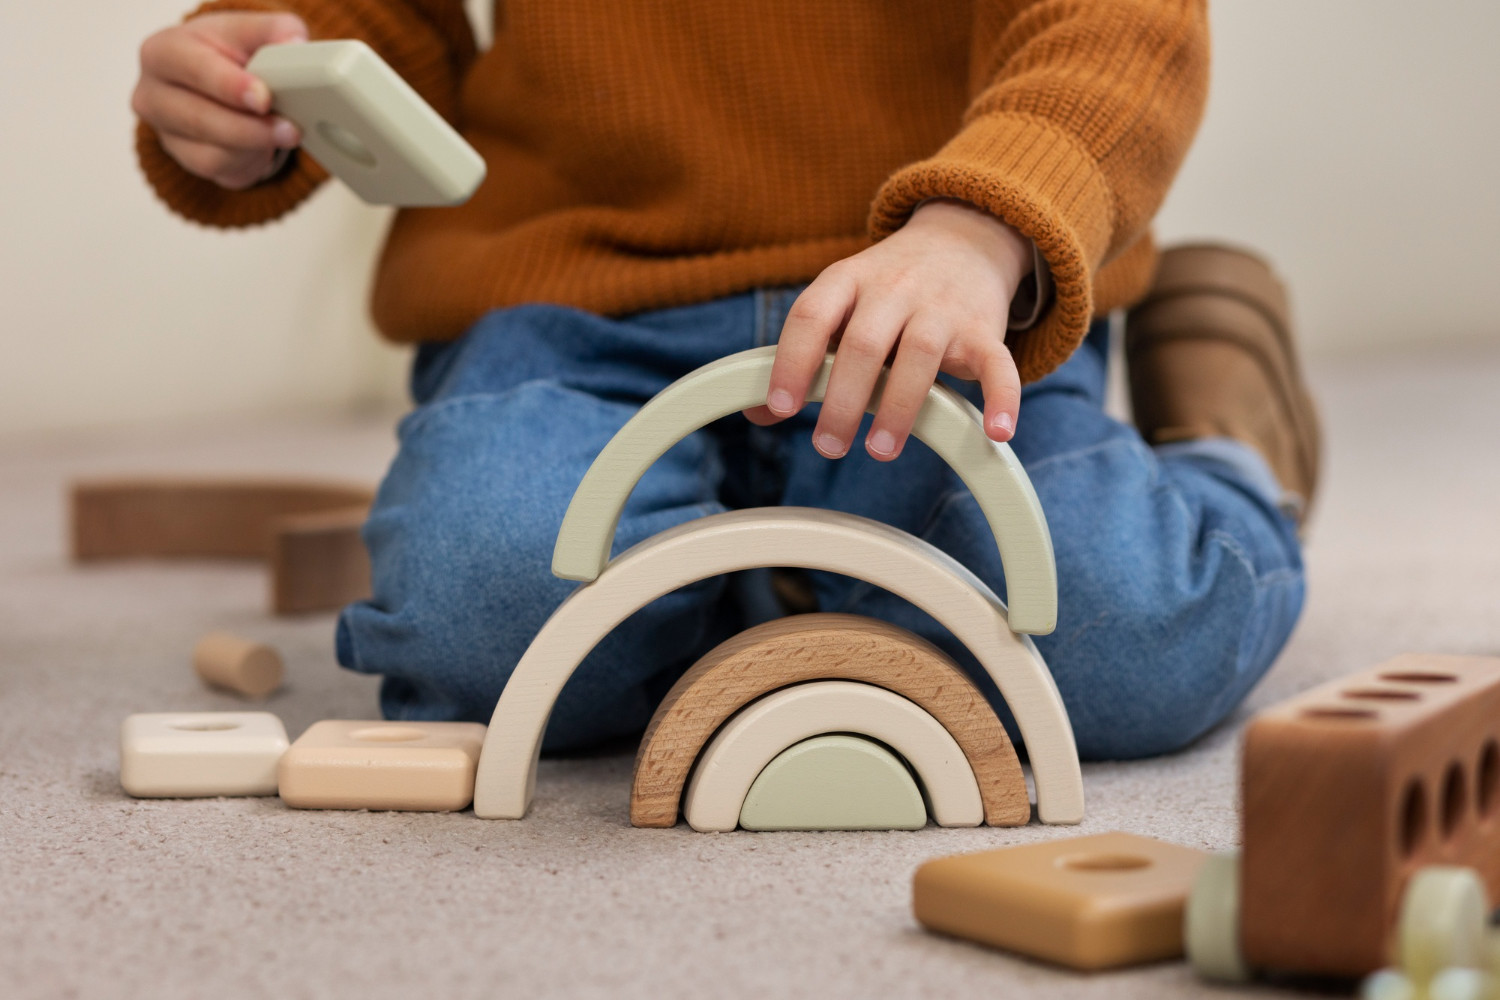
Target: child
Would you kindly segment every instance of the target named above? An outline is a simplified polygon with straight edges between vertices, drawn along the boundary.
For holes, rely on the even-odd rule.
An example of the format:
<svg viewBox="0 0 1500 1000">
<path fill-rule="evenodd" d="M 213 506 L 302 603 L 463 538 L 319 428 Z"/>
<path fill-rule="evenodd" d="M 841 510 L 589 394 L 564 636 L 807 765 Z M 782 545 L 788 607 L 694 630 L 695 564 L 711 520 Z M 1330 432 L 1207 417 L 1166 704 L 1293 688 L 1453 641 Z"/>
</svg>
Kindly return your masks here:
<svg viewBox="0 0 1500 1000">
<path fill-rule="evenodd" d="M 243 65 L 260 45 L 318 37 L 363 37 L 472 142 L 488 162 L 488 180 L 464 207 L 399 212 L 375 279 L 373 314 L 386 336 L 419 344 L 411 380 L 416 403 L 365 531 L 374 570 L 373 596 L 344 610 L 337 649 L 345 667 L 384 675 L 382 708 L 391 719 L 487 719 L 507 676 L 543 621 L 575 585 L 550 576 L 550 549 L 569 496 L 596 453 L 642 403 L 677 377 L 718 357 L 761 344 L 779 343 L 766 406 L 692 434 L 649 470 L 629 500 L 615 538 L 617 551 L 678 523 L 731 507 L 790 504 L 842 509 L 901 527 L 951 553 L 1003 595 L 1004 581 L 989 530 L 968 490 L 927 448 L 906 441 L 916 409 L 939 373 L 965 380 L 992 439 L 1010 442 L 1032 478 L 1054 535 L 1060 592 L 1058 631 L 1040 639 L 1086 757 L 1135 757 L 1179 748 L 1224 717 L 1272 662 L 1298 617 L 1304 589 L 1295 522 L 1280 505 L 1311 496 L 1316 440 L 1269 273 L 1249 257 L 1213 248 L 1178 258 L 1130 344 L 1140 430 L 1104 416 L 1106 314 L 1145 297 L 1158 259 L 1147 228 L 1199 120 L 1206 87 L 1207 33 L 1204 0 L 991 0 L 937 4 L 884 0 L 623 0 L 586 6 L 542 0 L 497 4 L 495 45 L 478 55 L 460 0 L 218 0 L 142 45 L 137 148 L 148 179 L 172 210 L 207 225 L 251 226 L 290 210 L 326 179 Z M 548 748 L 575 748 L 638 732 L 667 688 L 695 658 L 745 624 L 745 594 L 721 577 L 681 589 L 641 609 L 590 654 L 563 692 L 548 729 Z M 972 662 L 929 618 L 893 596 L 843 576 L 805 576 L 815 607 L 887 617 Z M 802 410 L 811 376 L 828 348 L 837 358 L 822 409 Z M 877 372 L 889 360 L 892 374 L 876 415 L 861 423 Z M 1212 322 L 1192 320 L 1205 300 Z"/>
</svg>

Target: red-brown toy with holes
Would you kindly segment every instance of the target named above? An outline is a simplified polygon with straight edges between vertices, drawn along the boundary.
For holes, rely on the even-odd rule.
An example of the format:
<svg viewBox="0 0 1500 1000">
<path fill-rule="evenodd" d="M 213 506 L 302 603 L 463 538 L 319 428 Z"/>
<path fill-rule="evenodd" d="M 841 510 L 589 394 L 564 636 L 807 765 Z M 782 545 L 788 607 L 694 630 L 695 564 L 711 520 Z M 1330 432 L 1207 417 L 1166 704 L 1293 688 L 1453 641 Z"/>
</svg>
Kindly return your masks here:
<svg viewBox="0 0 1500 1000">
<path fill-rule="evenodd" d="M 1500 895 L 1500 659 L 1406 654 L 1364 673 L 1321 686 L 1258 715 L 1246 730 L 1243 759 L 1243 855 L 1241 873 L 1240 944 L 1249 967 L 1328 975 L 1363 975 L 1390 963 L 1398 949 L 1397 926 L 1406 885 L 1418 869 L 1434 865 L 1464 866 L 1476 870 L 1493 899 Z"/>
</svg>

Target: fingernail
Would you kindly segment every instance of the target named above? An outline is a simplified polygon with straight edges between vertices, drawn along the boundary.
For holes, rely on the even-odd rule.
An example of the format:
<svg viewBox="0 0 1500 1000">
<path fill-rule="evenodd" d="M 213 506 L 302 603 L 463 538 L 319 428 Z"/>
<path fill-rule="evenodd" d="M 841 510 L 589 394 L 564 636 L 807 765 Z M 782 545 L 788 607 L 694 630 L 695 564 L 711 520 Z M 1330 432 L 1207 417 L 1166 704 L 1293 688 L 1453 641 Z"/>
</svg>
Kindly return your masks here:
<svg viewBox="0 0 1500 1000">
<path fill-rule="evenodd" d="M 833 435 L 825 432 L 816 436 L 814 443 L 818 450 L 827 457 L 834 458 L 841 457 L 845 452 L 845 446 L 843 442 Z"/>
<path fill-rule="evenodd" d="M 282 120 L 277 122 L 273 128 L 273 141 L 278 147 L 289 148 L 298 146 L 298 135 L 296 127 L 290 121 Z"/>
<path fill-rule="evenodd" d="M 772 412 L 782 416 L 790 415 L 794 409 L 794 403 L 792 395 L 786 389 L 777 389 L 770 394 L 767 405 Z"/>
<path fill-rule="evenodd" d="M 1000 412 L 995 416 L 991 422 L 992 432 L 1007 439 L 1013 435 L 1014 429 L 1014 423 L 1012 418 L 1007 412 Z"/>
<path fill-rule="evenodd" d="M 249 84 L 244 92 L 243 99 L 244 104 L 251 110 L 258 113 L 264 113 L 269 110 L 271 99 L 270 90 L 264 82 L 256 79 Z"/>
<path fill-rule="evenodd" d="M 868 440 L 868 448 L 873 454 L 883 457 L 893 454 L 895 449 L 895 440 L 893 434 L 887 430 L 881 429 L 874 432 Z"/>
</svg>

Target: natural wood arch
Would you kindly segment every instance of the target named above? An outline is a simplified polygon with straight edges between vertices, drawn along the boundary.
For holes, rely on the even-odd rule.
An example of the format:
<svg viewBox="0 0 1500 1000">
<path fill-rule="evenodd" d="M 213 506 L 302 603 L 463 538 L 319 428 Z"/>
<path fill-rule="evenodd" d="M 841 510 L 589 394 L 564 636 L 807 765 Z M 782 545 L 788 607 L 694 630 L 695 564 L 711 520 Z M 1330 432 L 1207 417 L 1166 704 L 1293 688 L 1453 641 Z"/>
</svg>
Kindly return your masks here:
<svg viewBox="0 0 1500 1000">
<path fill-rule="evenodd" d="M 554 548 L 553 573 L 563 578 L 592 582 L 605 569 L 622 509 L 643 473 L 678 441 L 715 420 L 764 403 L 776 348 L 772 345 L 730 355 L 682 377 L 649 401 L 618 431 L 594 461 L 572 497 Z M 1009 626 L 1027 634 L 1049 634 L 1056 626 L 1057 588 L 1054 554 L 1045 518 L 1027 474 L 1007 445 L 991 441 L 983 430 L 981 414 L 961 395 L 944 384 L 934 383 L 911 431 L 949 464 L 972 492 L 991 527 L 1002 559 L 1009 598 Z M 808 393 L 807 402 L 822 401 L 834 361 L 830 352 Z M 884 372 L 868 405 L 871 413 L 878 407 Z"/>
<path fill-rule="evenodd" d="M 891 691 L 920 706 L 952 735 L 972 768 L 984 809 L 984 820 L 994 826 L 1022 825 L 1030 820 L 1030 802 L 1017 754 L 1000 721 L 977 686 L 946 654 L 919 636 L 882 620 L 841 613 L 816 613 L 778 619 L 738 633 L 700 658 L 667 694 L 649 724 L 637 755 L 631 797 L 631 824 L 640 827 L 669 827 L 676 824 L 684 789 L 695 760 L 716 731 L 746 705 L 770 691 L 810 681 L 840 680 L 861 682 Z"/>
<path fill-rule="evenodd" d="M 926 792 L 932 819 L 944 827 L 973 827 L 983 823 L 984 811 L 973 771 L 953 737 L 935 718 L 911 701 L 879 686 L 847 681 L 813 681 L 777 690 L 752 702 L 727 722 L 702 751 L 684 795 L 684 815 L 692 829 L 702 832 L 726 832 L 736 828 L 745 798 L 759 773 L 781 753 L 804 740 L 824 734 L 843 732 L 870 737 L 890 747 L 916 771 Z"/>
<path fill-rule="evenodd" d="M 517 664 L 495 707 L 478 770 L 474 803 L 476 816 L 521 819 L 530 804 L 545 725 L 562 687 L 589 651 L 620 622 L 653 599 L 700 579 L 738 570 L 770 566 L 800 567 L 851 575 L 898 595 L 930 614 L 973 654 L 997 686 L 1017 722 L 1029 750 L 1040 818 L 1047 823 L 1077 823 L 1085 812 L 1081 772 L 1071 726 L 1055 682 L 1028 636 L 1013 633 L 1006 624 L 1005 605 L 972 571 L 929 543 L 888 525 L 836 511 L 775 506 L 732 511 L 690 521 L 653 536 L 618 556 L 593 584 L 576 589 L 549 618 Z"/>
</svg>

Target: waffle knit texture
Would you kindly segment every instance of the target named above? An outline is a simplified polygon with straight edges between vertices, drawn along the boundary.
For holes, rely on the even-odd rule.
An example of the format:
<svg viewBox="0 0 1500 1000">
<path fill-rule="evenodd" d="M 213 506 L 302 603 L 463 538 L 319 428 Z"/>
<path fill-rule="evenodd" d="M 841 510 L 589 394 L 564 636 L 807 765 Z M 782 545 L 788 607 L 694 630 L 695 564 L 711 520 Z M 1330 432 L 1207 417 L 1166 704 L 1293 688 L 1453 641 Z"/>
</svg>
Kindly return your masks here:
<svg viewBox="0 0 1500 1000">
<path fill-rule="evenodd" d="M 1004 219 L 1036 244 L 1052 272 L 1054 300 L 1035 327 L 1009 332 L 1007 342 L 1027 382 L 1062 364 L 1081 340 L 1092 317 L 1144 296 L 1156 259 L 1148 228 L 1200 120 L 1207 87 L 1207 0 L 982 0 L 936 3 L 859 0 L 623 0 L 583 5 L 547 0 L 507 0 L 497 8 L 494 45 L 480 54 L 460 0 L 215 0 L 196 10 L 291 10 L 304 18 L 313 38 L 360 38 L 372 46 L 475 146 L 488 163 L 487 180 L 461 208 L 403 209 L 395 217 L 375 278 L 372 308 L 377 327 L 396 341 L 451 340 L 491 308 L 547 301 L 614 316 L 710 299 L 757 287 L 799 283 L 894 232 L 926 198 L 959 198 Z M 305 154 L 274 179 L 243 192 L 228 192 L 179 168 L 143 123 L 135 142 L 146 178 L 171 209 L 195 222 L 233 228 L 268 222 L 291 210 L 328 178 Z"/>
</svg>

